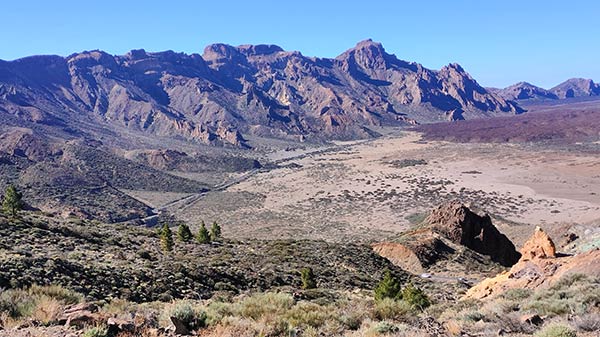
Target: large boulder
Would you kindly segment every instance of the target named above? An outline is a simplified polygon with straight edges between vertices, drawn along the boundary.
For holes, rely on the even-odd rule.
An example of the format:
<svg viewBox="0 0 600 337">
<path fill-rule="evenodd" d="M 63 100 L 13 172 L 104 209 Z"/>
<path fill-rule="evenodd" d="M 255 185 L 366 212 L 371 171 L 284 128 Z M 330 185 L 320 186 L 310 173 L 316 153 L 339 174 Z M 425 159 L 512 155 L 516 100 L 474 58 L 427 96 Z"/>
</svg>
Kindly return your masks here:
<svg viewBox="0 0 600 337">
<path fill-rule="evenodd" d="M 556 257 L 556 251 L 555 246 L 553 242 L 547 234 L 538 226 L 537 226 L 532 237 L 526 242 L 521 250 L 521 261 L 525 261 L 530 260 L 537 258 L 552 258 Z"/>
<path fill-rule="evenodd" d="M 461 203 L 455 202 L 442 205 L 433 210 L 426 221 L 431 225 L 433 230 L 457 244 L 465 246 L 481 254 L 489 256 L 492 260 L 505 266 L 511 266 L 519 260 L 521 254 L 516 249 L 512 242 L 493 225 L 489 215 L 480 216 Z"/>
</svg>

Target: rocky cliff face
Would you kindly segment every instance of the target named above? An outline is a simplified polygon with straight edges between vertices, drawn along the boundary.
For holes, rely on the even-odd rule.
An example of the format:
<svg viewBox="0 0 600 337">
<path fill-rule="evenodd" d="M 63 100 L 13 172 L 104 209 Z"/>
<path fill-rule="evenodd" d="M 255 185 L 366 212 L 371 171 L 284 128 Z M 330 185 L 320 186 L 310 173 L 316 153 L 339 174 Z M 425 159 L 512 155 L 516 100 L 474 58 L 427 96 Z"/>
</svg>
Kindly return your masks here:
<svg viewBox="0 0 600 337">
<path fill-rule="evenodd" d="M 50 125 L 74 134 L 88 134 L 95 127 L 102 126 L 167 137 L 180 137 L 210 144 L 244 146 L 245 141 L 240 133 L 280 137 L 303 135 L 331 138 L 367 137 L 373 134 L 370 127 L 520 113 L 521 109 L 517 105 L 485 90 L 457 64 L 451 64 L 437 71 L 427 69 L 416 63 L 403 61 L 386 52 L 380 44 L 366 39 L 334 59 L 311 58 L 270 45 L 247 45 L 235 47 L 223 44 L 208 45 L 202 55 L 167 52 L 148 53 L 143 50 L 134 50 L 123 56 L 113 56 L 101 51 L 91 51 L 74 54 L 65 58 L 56 56 L 34 56 L 10 62 L 0 62 L 0 116 L 12 124 L 31 123 Z"/>
</svg>

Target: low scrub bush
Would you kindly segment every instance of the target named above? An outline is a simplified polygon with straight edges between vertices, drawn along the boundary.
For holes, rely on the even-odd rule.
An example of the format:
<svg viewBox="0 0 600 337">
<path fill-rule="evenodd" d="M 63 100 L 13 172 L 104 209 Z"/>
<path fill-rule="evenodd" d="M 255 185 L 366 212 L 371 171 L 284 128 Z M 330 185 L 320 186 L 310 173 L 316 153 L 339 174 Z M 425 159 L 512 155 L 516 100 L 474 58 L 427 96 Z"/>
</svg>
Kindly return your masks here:
<svg viewBox="0 0 600 337">
<path fill-rule="evenodd" d="M 97 326 L 99 327 L 94 327 L 90 328 L 84 332 L 83 337 L 107 337 L 108 335 L 108 329 L 105 327 Z"/>
<path fill-rule="evenodd" d="M 556 324 L 551 324 L 544 327 L 539 331 L 534 334 L 535 337 L 576 337 L 576 332 L 569 326 L 562 324 L 554 323 Z"/>
<path fill-rule="evenodd" d="M 309 302 L 301 302 L 289 309 L 284 316 L 292 327 L 312 327 L 317 328 L 321 326 L 330 318 L 333 311 L 331 308 L 325 307 Z"/>
<path fill-rule="evenodd" d="M 373 311 L 373 317 L 378 320 L 397 320 L 402 318 L 406 316 L 412 312 L 412 306 L 405 301 L 401 300 L 398 301 L 390 298 L 385 298 L 381 300 L 376 302 Z"/>
<path fill-rule="evenodd" d="M 555 316 L 564 314 L 581 315 L 588 313 L 590 309 L 600 305 L 600 280 L 590 278 L 584 275 L 578 274 L 574 274 L 565 276 L 550 288 L 536 291 L 523 306 L 523 309 L 534 311 L 541 315 Z"/>
<path fill-rule="evenodd" d="M 575 320 L 575 324 L 576 328 L 580 331 L 589 332 L 600 331 L 600 316 L 598 313 L 590 314 L 586 314 L 579 317 Z"/>
<path fill-rule="evenodd" d="M 267 314 L 282 314 L 293 306 L 294 300 L 291 295 L 282 293 L 261 293 L 259 294 L 255 294 L 245 299 L 239 303 L 236 311 L 240 316 L 257 320 Z"/>
<path fill-rule="evenodd" d="M 183 323 L 189 330 L 195 330 L 202 327 L 206 325 L 207 316 L 205 312 L 188 301 L 176 301 L 166 308 L 165 309 L 166 318 L 165 316 L 162 320 L 169 321 L 172 316 L 177 319 Z"/>
</svg>

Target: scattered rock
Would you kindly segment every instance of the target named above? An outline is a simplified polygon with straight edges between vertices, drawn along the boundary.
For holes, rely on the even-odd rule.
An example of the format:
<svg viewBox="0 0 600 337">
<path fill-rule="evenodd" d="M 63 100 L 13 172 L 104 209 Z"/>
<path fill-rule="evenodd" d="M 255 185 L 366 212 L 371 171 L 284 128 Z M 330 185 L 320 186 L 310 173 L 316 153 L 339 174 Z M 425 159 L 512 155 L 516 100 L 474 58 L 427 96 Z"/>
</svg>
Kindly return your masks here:
<svg viewBox="0 0 600 337">
<path fill-rule="evenodd" d="M 86 311 L 93 312 L 97 312 L 99 307 L 95 304 L 90 302 L 85 302 L 83 303 L 77 304 L 69 306 L 64 310 L 64 314 L 70 314 L 76 312 Z"/>
<path fill-rule="evenodd" d="M 112 317 L 107 320 L 107 324 L 109 331 L 109 335 L 116 335 L 117 333 L 124 332 L 131 332 L 135 330 L 136 328 L 135 324 L 133 320 L 121 319 Z"/>
<path fill-rule="evenodd" d="M 97 313 L 98 309 L 97 305 L 93 303 L 82 303 L 70 306 L 65 309 L 62 316 L 58 319 L 59 324 L 65 325 L 66 327 L 71 326 L 75 326 L 79 328 L 96 323 L 102 321 L 101 316 Z"/>
<path fill-rule="evenodd" d="M 579 239 L 579 236 L 576 234 L 571 232 L 569 233 L 564 234 L 563 239 L 562 247 L 563 245 L 563 247 L 569 244 L 578 239 Z"/>
<path fill-rule="evenodd" d="M 174 333 L 177 335 L 190 335 L 190 332 L 185 323 L 175 317 L 170 317 L 170 319 L 174 326 Z"/>
<path fill-rule="evenodd" d="M 537 314 L 527 314 L 520 317 L 520 321 L 523 323 L 539 326 L 539 325 L 543 324 L 544 320 L 544 319 Z"/>
</svg>

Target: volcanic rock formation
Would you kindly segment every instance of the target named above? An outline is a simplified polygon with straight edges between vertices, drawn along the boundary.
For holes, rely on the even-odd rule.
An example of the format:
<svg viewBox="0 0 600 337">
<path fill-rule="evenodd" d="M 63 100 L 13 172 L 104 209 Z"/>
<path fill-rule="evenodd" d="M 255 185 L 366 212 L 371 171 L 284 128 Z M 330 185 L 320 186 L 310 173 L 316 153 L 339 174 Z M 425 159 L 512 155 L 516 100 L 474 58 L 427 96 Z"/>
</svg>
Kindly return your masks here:
<svg viewBox="0 0 600 337">
<path fill-rule="evenodd" d="M 551 286 L 565 275 L 576 274 L 583 274 L 594 277 L 600 277 L 599 263 L 600 259 L 600 250 L 596 249 L 573 256 L 556 256 L 554 242 L 537 226 L 533 235 L 524 245 L 521 251 L 522 257 L 510 270 L 491 278 L 486 279 L 468 290 L 464 298 L 481 299 L 494 297 L 510 289 L 521 288 L 534 289 L 540 287 Z"/>
<path fill-rule="evenodd" d="M 395 264 L 413 273 L 421 273 L 435 265 L 447 265 L 451 262 L 462 261 L 462 268 L 469 268 L 485 270 L 496 263 L 505 266 L 510 266 L 518 261 L 520 256 L 511 241 L 494 227 L 489 216 L 480 216 L 459 202 L 452 202 L 435 208 L 426 220 L 412 230 L 406 232 L 395 242 L 385 242 L 377 243 L 372 246 L 377 253 L 387 258 Z"/>
<path fill-rule="evenodd" d="M 492 224 L 491 219 L 488 215 L 481 216 L 473 212 L 465 206 L 457 202 L 453 202 L 446 205 L 442 205 L 432 211 L 426 221 L 431 225 L 434 231 L 439 233 L 453 242 L 457 244 L 463 245 L 479 253 L 490 256 L 492 260 L 506 266 L 511 266 L 519 260 L 520 256 L 511 241 Z"/>
</svg>

